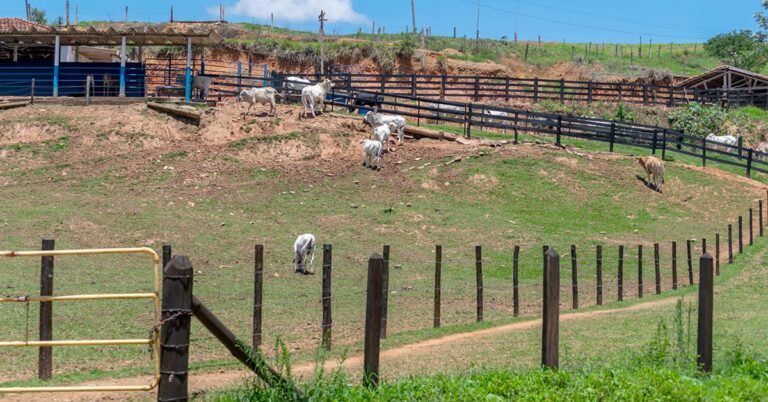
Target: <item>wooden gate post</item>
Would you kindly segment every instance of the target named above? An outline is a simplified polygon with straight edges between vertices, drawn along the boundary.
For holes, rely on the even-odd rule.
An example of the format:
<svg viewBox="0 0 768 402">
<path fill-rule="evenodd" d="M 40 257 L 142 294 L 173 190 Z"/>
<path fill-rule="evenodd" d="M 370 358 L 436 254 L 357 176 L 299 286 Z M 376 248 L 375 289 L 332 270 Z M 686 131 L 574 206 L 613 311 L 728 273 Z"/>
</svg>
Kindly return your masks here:
<svg viewBox="0 0 768 402">
<path fill-rule="evenodd" d="M 481 246 L 475 246 L 476 272 L 476 290 L 477 312 L 477 322 L 483 321 L 483 309 L 484 305 L 483 296 L 483 283 L 482 260 L 482 255 Z"/>
<path fill-rule="evenodd" d="M 603 288 L 602 269 L 602 246 L 597 244 L 596 249 L 596 305 L 602 305 Z"/>
<path fill-rule="evenodd" d="M 655 281 L 655 289 L 657 295 L 661 293 L 661 280 L 660 267 L 659 244 L 655 242 L 654 247 L 654 259 Z"/>
<path fill-rule="evenodd" d="M 619 244 L 618 257 L 618 267 L 617 278 L 618 276 L 617 291 L 618 295 L 617 300 L 619 301 L 623 301 L 623 268 L 624 246 Z"/>
<path fill-rule="evenodd" d="M 519 255 L 520 247 L 515 245 L 513 253 L 513 316 L 518 318 L 519 314 Z"/>
<path fill-rule="evenodd" d="M 578 290 L 578 266 L 576 249 L 576 245 L 571 245 L 571 249 L 572 281 L 572 305 L 573 309 L 579 309 Z"/>
<path fill-rule="evenodd" d="M 672 289 L 677 291 L 678 287 L 678 281 L 677 258 L 677 244 L 674 240 L 672 243 Z"/>
<path fill-rule="evenodd" d="M 759 215 L 758 223 L 759 225 L 759 236 L 762 237 L 763 235 L 763 201 L 759 200 L 758 204 L 759 210 L 758 209 Z"/>
<path fill-rule="evenodd" d="M 377 387 L 379 382 L 379 364 L 381 332 L 382 290 L 382 273 L 384 262 L 382 257 L 377 254 L 375 254 L 370 257 L 368 264 L 365 333 L 364 348 L 364 368 L 363 384 L 367 387 Z"/>
<path fill-rule="evenodd" d="M 541 353 L 541 365 L 552 369 L 557 369 L 559 365 L 559 300 L 560 282 L 559 255 L 555 252 L 554 248 L 550 248 L 544 255 L 543 300 L 542 346 Z"/>
<path fill-rule="evenodd" d="M 325 350 L 330 351 L 332 346 L 332 329 L 333 325 L 332 316 L 332 301 L 331 294 L 332 272 L 332 245 L 328 244 L 323 244 L 323 261 L 322 284 L 322 306 L 323 310 L 322 329 L 322 345 Z"/>
<path fill-rule="evenodd" d="M 442 245 L 435 245 L 435 266 L 434 289 L 434 307 L 433 324 L 434 328 L 439 328 L 441 324 L 441 275 L 442 253 Z"/>
<path fill-rule="evenodd" d="M 263 294 L 263 269 L 264 271 L 263 258 L 264 252 L 263 245 L 255 245 L 254 254 L 254 295 L 252 325 L 252 341 L 253 349 L 256 350 L 260 347 L 262 339 L 262 316 Z"/>
<path fill-rule="evenodd" d="M 161 350 L 160 363 L 160 380 L 157 397 L 157 401 L 186 401 L 188 397 L 188 370 L 190 331 L 192 308 L 193 274 L 193 265 L 187 256 L 172 256 L 171 260 L 164 268 L 163 273 L 162 308 L 161 315 L 162 323 L 160 337 Z"/>
<path fill-rule="evenodd" d="M 390 245 L 384 245 L 383 248 L 383 255 L 382 255 L 384 263 L 382 269 L 382 312 L 381 335 L 382 339 L 386 339 L 387 335 L 387 318 L 388 310 L 389 276 L 389 269 Z"/>
<path fill-rule="evenodd" d="M 698 357 L 697 362 L 701 370 L 708 373 L 712 371 L 713 329 L 713 306 L 714 302 L 713 283 L 714 279 L 713 272 L 713 261 L 712 256 L 708 254 L 704 254 L 700 259 L 700 275 L 698 305 L 697 352 Z"/>
<path fill-rule="evenodd" d="M 754 239 L 753 232 L 753 221 L 754 223 L 753 214 L 753 208 L 749 208 L 749 245 L 752 246 L 753 244 Z"/>
<path fill-rule="evenodd" d="M 41 257 L 41 274 L 40 278 L 41 282 L 40 296 L 53 296 L 54 256 Z M 51 341 L 53 329 L 52 326 L 52 302 L 40 302 L 39 319 L 39 341 Z M 42 380 L 49 380 L 52 376 L 52 349 L 49 345 L 48 347 L 39 347 L 38 352 L 38 359 L 39 363 L 38 372 L 38 378 Z M 51 239 L 43 239 L 41 249 L 45 251 L 54 250 L 55 246 L 55 240 Z"/>
</svg>

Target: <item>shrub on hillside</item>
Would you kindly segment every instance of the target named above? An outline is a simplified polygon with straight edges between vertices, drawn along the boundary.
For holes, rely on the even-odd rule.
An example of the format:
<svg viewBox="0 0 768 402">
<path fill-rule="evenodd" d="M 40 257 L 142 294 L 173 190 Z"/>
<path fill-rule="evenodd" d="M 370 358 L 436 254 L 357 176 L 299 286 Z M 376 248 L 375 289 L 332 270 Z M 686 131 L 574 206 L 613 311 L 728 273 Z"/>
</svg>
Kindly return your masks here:
<svg viewBox="0 0 768 402">
<path fill-rule="evenodd" d="M 727 121 L 727 113 L 720 108 L 716 106 L 705 107 L 700 104 L 693 102 L 670 113 L 669 118 L 670 127 L 676 130 L 681 131 L 692 135 L 705 136 L 709 134 L 718 134 L 725 132 L 725 124 Z"/>
<path fill-rule="evenodd" d="M 403 60 L 410 60 L 413 55 L 414 55 L 416 47 L 416 43 L 413 35 L 405 35 L 394 47 L 395 55 Z"/>
</svg>

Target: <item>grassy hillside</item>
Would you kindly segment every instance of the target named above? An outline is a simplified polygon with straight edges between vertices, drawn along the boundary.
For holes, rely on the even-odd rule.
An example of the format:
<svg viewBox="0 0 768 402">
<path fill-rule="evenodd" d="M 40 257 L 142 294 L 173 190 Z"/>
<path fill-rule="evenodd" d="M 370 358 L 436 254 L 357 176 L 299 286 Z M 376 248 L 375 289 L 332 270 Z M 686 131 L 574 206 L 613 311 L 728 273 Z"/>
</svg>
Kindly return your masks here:
<svg viewBox="0 0 768 402">
<path fill-rule="evenodd" d="M 432 36 L 424 40 L 425 49 L 434 51 L 455 50 L 459 53 L 448 53 L 445 57 L 460 60 L 479 62 L 491 61 L 501 63 L 504 58 L 510 57 L 540 69 L 550 68 L 560 63 L 570 62 L 592 66 L 596 74 L 612 75 L 645 76 L 645 69 L 663 70 L 675 75 L 695 75 L 718 65 L 718 60 L 705 53 L 702 44 L 635 44 L 585 43 L 534 42 L 484 39 L 477 43 L 472 39 Z M 228 43 L 237 44 L 272 50 L 286 54 L 290 52 L 319 55 L 319 45 L 317 35 L 313 33 L 276 28 L 273 32 L 268 26 L 249 24 L 240 24 L 247 32 L 228 39 Z M 328 37 L 327 47 L 330 54 L 349 55 L 377 48 L 390 50 L 408 40 L 421 46 L 421 40 L 409 34 L 392 34 L 372 35 L 368 33 Z"/>
<path fill-rule="evenodd" d="M 358 121 L 341 116 L 295 121 L 296 108 L 281 105 L 278 118 L 241 120 L 237 103 L 222 106 L 200 131 L 138 105 L 127 107 L 91 107 L 87 115 L 78 107 L 41 105 L 4 112 L 0 177 L 2 192 L 0 249 L 37 249 L 40 237 L 54 237 L 59 248 L 173 244 L 176 253 L 191 256 L 196 272 L 195 294 L 241 337 L 249 338 L 253 271 L 253 244 L 262 243 L 266 247 L 265 301 L 265 345 L 282 336 L 298 361 L 311 361 L 320 336 L 320 276 L 293 275 L 291 246 L 298 233 L 311 232 L 334 247 L 334 357 L 360 349 L 365 260 L 385 244 L 391 245 L 390 333 L 394 343 L 431 336 L 431 314 L 433 245 L 443 244 L 444 326 L 456 329 L 474 323 L 474 245 L 483 245 L 487 322 L 506 320 L 511 316 L 511 247 L 520 245 L 522 315 L 537 315 L 541 245 L 547 244 L 564 253 L 576 244 L 586 267 L 592 262 L 595 244 L 605 245 L 605 282 L 615 283 L 617 244 L 626 244 L 626 261 L 636 260 L 636 244 L 645 244 L 647 259 L 654 241 L 661 243 L 661 260 L 669 264 L 671 240 L 678 241 L 680 253 L 685 238 L 710 239 L 764 195 L 761 189 L 742 179 L 669 162 L 664 195 L 649 190 L 637 176 L 641 173 L 632 157 L 596 154 L 587 158 L 531 144 L 494 150 L 428 141 L 412 141 L 384 158 L 384 169 L 378 173 L 360 168 Z M 144 338 L 151 323 L 151 309 L 140 303 L 107 302 L 90 304 L 63 304 L 56 307 L 56 334 L 63 338 L 127 336 Z M 147 291 L 151 277 L 145 260 L 133 258 L 57 259 L 56 293 Z M 60 373 L 145 370 L 149 363 L 144 348 L 86 348 L 57 351 L 56 366 Z M 1 261 L 0 282 L 8 294 L 33 294 L 39 281 L 34 260 Z M 36 338 L 34 305 L 28 318 L 22 305 L 0 305 L 6 325 L 0 326 L 0 339 Z M 227 355 L 207 333 L 195 329 L 193 363 L 200 365 L 220 364 Z M 23 379 L 33 374 L 34 350 L 14 350 L 14 357 L 0 361 L 0 369 L 12 379 Z M 580 274 L 583 305 L 594 304 L 594 273 L 586 268 Z M 627 278 L 626 298 L 635 298 L 634 279 Z M 644 282 L 653 283 L 653 271 L 645 270 Z M 672 287 L 669 275 L 664 275 L 664 290 Z M 463 161 L 444 166 L 459 155 Z"/>
</svg>

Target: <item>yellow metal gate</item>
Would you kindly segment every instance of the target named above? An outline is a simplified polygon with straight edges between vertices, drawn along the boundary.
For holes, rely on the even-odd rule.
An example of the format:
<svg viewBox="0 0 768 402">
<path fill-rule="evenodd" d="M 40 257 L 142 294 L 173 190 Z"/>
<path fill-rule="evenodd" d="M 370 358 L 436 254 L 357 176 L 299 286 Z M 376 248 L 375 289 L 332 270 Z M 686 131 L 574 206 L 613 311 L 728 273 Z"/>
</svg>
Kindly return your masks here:
<svg viewBox="0 0 768 402">
<path fill-rule="evenodd" d="M 143 339 L 110 339 L 88 340 L 16 341 L 0 341 L 0 347 L 31 347 L 125 345 L 148 345 L 153 349 L 154 367 L 154 374 L 149 384 L 133 386 L 114 385 L 98 386 L 62 386 L 40 387 L 0 387 L 0 393 L 48 392 L 97 391 L 148 391 L 153 389 L 157 386 L 160 376 L 160 339 L 159 335 L 161 319 L 160 298 L 160 256 L 152 249 L 147 247 L 133 248 L 94 249 L 70 250 L 32 251 L 0 251 L 0 257 L 88 256 L 92 255 L 133 254 L 147 255 L 151 260 L 153 275 L 153 292 L 144 293 L 108 294 L 89 294 L 54 296 L 40 296 L 0 297 L 0 303 L 58 302 L 63 301 L 116 300 L 125 300 L 148 299 L 153 301 L 154 321 L 151 337 Z"/>
</svg>

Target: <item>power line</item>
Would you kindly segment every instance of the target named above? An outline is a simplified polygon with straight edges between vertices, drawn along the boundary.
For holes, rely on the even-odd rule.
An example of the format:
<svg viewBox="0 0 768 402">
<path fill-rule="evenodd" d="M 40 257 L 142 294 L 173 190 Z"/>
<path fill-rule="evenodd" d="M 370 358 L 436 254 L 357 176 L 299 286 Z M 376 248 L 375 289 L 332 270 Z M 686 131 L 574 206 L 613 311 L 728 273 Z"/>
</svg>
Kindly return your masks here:
<svg viewBox="0 0 768 402">
<path fill-rule="evenodd" d="M 644 32 L 630 31 L 600 27 L 582 24 L 573 23 L 554 19 L 547 18 L 521 13 L 498 7 L 485 5 L 480 6 L 479 2 L 470 0 L 461 0 L 462 2 L 479 6 L 488 9 L 537 20 L 559 24 L 581 28 L 590 29 L 601 31 L 637 35 L 643 35 L 655 37 L 662 37 L 684 39 L 704 40 L 708 38 L 698 37 L 660 34 Z"/>
</svg>

